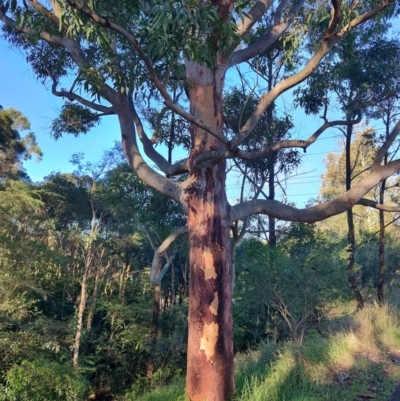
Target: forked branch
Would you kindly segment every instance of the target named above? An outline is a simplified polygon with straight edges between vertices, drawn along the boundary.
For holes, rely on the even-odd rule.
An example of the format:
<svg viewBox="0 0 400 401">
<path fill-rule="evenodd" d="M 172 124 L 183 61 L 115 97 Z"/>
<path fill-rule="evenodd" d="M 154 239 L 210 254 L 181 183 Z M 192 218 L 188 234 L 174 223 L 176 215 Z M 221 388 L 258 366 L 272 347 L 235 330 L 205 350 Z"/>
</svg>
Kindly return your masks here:
<svg viewBox="0 0 400 401">
<path fill-rule="evenodd" d="M 247 12 L 243 18 L 237 25 L 237 34 L 241 36 L 249 32 L 256 22 L 260 20 L 262 16 L 266 13 L 271 6 L 275 0 L 260 0 L 262 1 L 257 1 L 255 5 Z M 287 0 L 281 0 L 281 3 L 287 3 Z"/>
<path fill-rule="evenodd" d="M 185 227 L 181 227 L 177 229 L 165 239 L 157 249 L 155 249 L 151 268 L 150 273 L 150 283 L 153 285 L 159 285 L 172 262 L 173 257 L 166 254 L 167 249 L 168 249 L 175 240 L 182 234 L 187 232 L 189 228 Z M 161 258 L 165 253 L 167 258 L 167 264 L 163 268 L 159 274 L 158 274 Z"/>
<path fill-rule="evenodd" d="M 148 137 L 144 129 L 143 125 L 139 116 L 133 107 L 134 112 L 133 113 L 136 130 L 138 136 L 143 146 L 144 151 L 149 158 L 156 164 L 158 168 L 168 176 L 173 176 L 177 175 L 182 174 L 188 171 L 187 160 L 188 159 L 184 159 L 174 164 L 169 163 L 160 153 L 155 150 L 153 143 Z"/>
<path fill-rule="evenodd" d="M 54 76 L 48 68 L 47 70 L 48 74 L 52 80 L 52 94 L 58 97 L 66 98 L 70 101 L 76 101 L 87 107 L 102 113 L 104 115 L 111 115 L 116 113 L 113 107 L 108 107 L 88 100 L 77 94 L 72 91 L 63 91 L 65 90 L 57 91 L 57 85 L 58 83 Z"/>
<path fill-rule="evenodd" d="M 325 38 L 329 38 L 334 32 L 339 22 L 341 13 L 341 0 L 331 0 L 332 4 L 332 13 L 331 19 L 329 25 L 325 34 Z"/>
<path fill-rule="evenodd" d="M 281 22 L 279 17 L 279 22 L 274 25 L 266 34 L 253 43 L 247 47 L 243 49 L 235 51 L 231 56 L 229 60 L 229 67 L 236 65 L 243 62 L 247 61 L 263 52 L 265 50 L 284 34 L 288 30 L 292 24 L 296 16 L 299 11 L 303 6 L 305 2 L 304 0 L 297 0 L 289 11 L 285 21 Z M 286 5 L 286 1 L 279 5 Z"/>
<path fill-rule="evenodd" d="M 371 10 L 353 19 L 339 31 L 330 35 L 329 37 L 324 37 L 319 47 L 302 70 L 278 83 L 271 91 L 262 95 L 259 103 L 252 114 L 239 132 L 231 141 L 231 148 L 233 149 L 243 142 L 253 130 L 259 121 L 263 113 L 276 98 L 286 91 L 307 79 L 314 71 L 320 62 L 332 49 L 339 42 L 353 29 L 357 26 L 371 19 L 395 2 L 395 0 L 382 0 L 378 5 Z M 334 21 L 332 19 L 328 27 L 335 29 L 336 25 L 333 25 Z"/>
<path fill-rule="evenodd" d="M 67 0 L 70 6 L 80 11 L 92 20 L 102 27 L 110 29 L 118 33 L 127 40 L 137 53 L 146 66 L 149 77 L 163 98 L 166 106 L 179 115 L 212 135 L 225 145 L 230 146 L 229 140 L 216 130 L 209 126 L 199 119 L 187 112 L 175 103 L 169 94 L 165 86 L 161 82 L 157 75 L 153 65 L 151 61 L 140 44 L 136 37 L 131 34 L 126 30 L 113 22 L 108 18 L 104 18 L 102 17 L 92 10 L 87 8 L 82 4 L 74 0 Z"/>
</svg>

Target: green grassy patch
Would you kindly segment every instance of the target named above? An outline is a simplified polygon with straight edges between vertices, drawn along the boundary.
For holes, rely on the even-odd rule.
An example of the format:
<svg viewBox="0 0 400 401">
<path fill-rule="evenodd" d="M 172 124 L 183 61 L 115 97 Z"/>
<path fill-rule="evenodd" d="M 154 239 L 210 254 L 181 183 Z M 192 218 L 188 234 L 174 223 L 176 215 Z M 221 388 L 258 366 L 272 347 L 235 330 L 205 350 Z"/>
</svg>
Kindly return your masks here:
<svg viewBox="0 0 400 401">
<path fill-rule="evenodd" d="M 400 377 L 400 367 L 393 363 L 390 357 L 391 353 L 400 353 L 400 326 L 398 316 L 393 310 L 385 306 L 369 305 L 359 312 L 340 317 L 332 316 L 331 321 L 325 322 L 323 334 L 313 331 L 307 335 L 300 348 L 289 342 L 279 345 L 273 344 L 264 344 L 257 350 L 236 356 L 235 364 L 237 392 L 231 399 L 237 401 L 361 401 L 369 398 L 378 401 L 386 401 Z M 126 401 L 184 401 L 184 381 L 178 381 L 170 385 L 158 388 L 140 397 L 131 398 L 127 397 Z"/>
</svg>

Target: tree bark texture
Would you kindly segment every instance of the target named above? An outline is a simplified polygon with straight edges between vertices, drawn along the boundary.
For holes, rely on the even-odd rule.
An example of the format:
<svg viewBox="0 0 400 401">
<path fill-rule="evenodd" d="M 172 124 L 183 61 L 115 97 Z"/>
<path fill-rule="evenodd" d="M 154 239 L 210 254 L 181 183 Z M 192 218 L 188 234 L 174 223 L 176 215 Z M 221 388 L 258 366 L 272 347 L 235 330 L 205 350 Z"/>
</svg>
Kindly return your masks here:
<svg viewBox="0 0 400 401">
<path fill-rule="evenodd" d="M 191 131 L 193 145 L 190 157 L 190 172 L 184 197 L 184 202 L 187 208 L 190 256 L 189 313 L 188 320 L 189 326 L 186 386 L 187 397 L 192 401 L 226 401 L 234 389 L 232 307 L 232 271 L 229 235 L 230 223 L 230 210 L 225 190 L 226 167 L 224 161 L 210 168 L 200 168 L 195 166 L 193 161 L 199 153 L 209 150 L 217 150 L 220 145 L 215 138 L 192 124 Z M 219 76 L 218 70 L 211 72 L 204 67 L 193 63 L 186 66 L 191 86 L 190 97 L 192 114 L 222 133 L 223 121 L 221 106 L 221 93 L 223 74 Z"/>
<path fill-rule="evenodd" d="M 74 343 L 73 352 L 73 366 L 75 369 L 79 369 L 79 356 L 80 344 L 83 328 L 83 317 L 86 305 L 87 297 L 87 282 L 89 271 L 90 264 L 89 266 L 88 262 L 85 266 L 84 273 L 82 278 L 81 289 L 81 293 L 78 311 L 77 318 L 77 323 Z"/>
</svg>

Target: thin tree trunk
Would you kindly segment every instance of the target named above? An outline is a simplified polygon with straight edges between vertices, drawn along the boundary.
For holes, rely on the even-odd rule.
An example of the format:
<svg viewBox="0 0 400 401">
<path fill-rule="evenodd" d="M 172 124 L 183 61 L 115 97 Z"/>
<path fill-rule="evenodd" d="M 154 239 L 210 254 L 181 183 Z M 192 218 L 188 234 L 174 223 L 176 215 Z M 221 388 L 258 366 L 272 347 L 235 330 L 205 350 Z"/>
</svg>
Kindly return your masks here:
<svg viewBox="0 0 400 401">
<path fill-rule="evenodd" d="M 109 261 L 104 269 L 98 268 L 96 270 L 95 280 L 93 293 L 92 297 L 92 301 L 89 308 L 88 312 L 87 321 L 87 330 L 91 329 L 93 318 L 96 308 L 98 296 L 105 276 L 108 274 L 108 271 L 111 264 L 110 261 Z M 104 249 L 102 252 L 101 258 L 102 258 L 104 254 Z"/>
<path fill-rule="evenodd" d="M 123 303 L 124 303 L 125 294 L 126 282 L 128 278 L 128 276 L 127 278 L 130 268 L 130 261 L 128 260 L 126 260 L 122 269 L 122 271 L 120 275 L 119 292 L 118 297 L 122 304 Z"/>
<path fill-rule="evenodd" d="M 193 160 L 200 152 L 219 149 L 220 145 L 215 138 L 193 125 L 191 131 L 193 146 L 190 157 L 190 174 L 187 181 L 189 184 L 185 192 L 185 201 L 187 210 L 190 256 L 189 311 L 188 322 L 189 326 L 186 386 L 186 395 L 190 401 L 226 401 L 234 389 L 232 307 L 232 271 L 229 235 L 230 223 L 230 210 L 225 191 L 226 165 L 224 161 L 213 167 L 200 169 L 194 165 Z M 187 63 L 186 70 L 191 87 L 190 92 L 191 113 L 222 133 L 223 123 L 221 96 L 223 77 L 216 68 L 213 72 L 195 63 Z"/>
<path fill-rule="evenodd" d="M 87 282 L 90 264 L 86 262 L 82 280 L 81 287 L 81 293 L 78 311 L 77 320 L 76 332 L 75 337 L 73 351 L 73 366 L 75 369 L 79 369 L 79 357 L 80 345 L 83 328 L 83 317 L 86 305 L 87 297 Z"/>
<path fill-rule="evenodd" d="M 355 266 L 355 257 L 354 253 L 355 247 L 355 232 L 353 211 L 351 207 L 347 212 L 348 234 L 347 238 L 348 248 L 348 262 L 347 266 L 348 278 L 350 288 L 354 295 L 357 302 L 358 307 L 361 308 L 364 306 L 364 301 L 357 282 L 357 275 L 354 270 Z M 345 170 L 346 178 L 346 191 L 351 189 L 351 177 L 352 173 L 351 158 L 351 142 L 353 127 L 352 125 L 348 125 L 346 135 L 346 172 Z"/>
<path fill-rule="evenodd" d="M 151 379 L 154 373 L 155 369 L 155 358 L 157 346 L 157 341 L 159 324 L 160 306 L 160 285 L 156 285 L 153 289 L 153 305 L 152 320 L 150 336 L 150 355 L 149 360 L 147 364 L 147 377 Z"/>
<path fill-rule="evenodd" d="M 269 191 L 268 195 L 270 200 L 275 200 L 275 170 L 276 154 L 274 151 L 270 156 L 271 158 L 268 170 L 269 176 Z M 269 234 L 269 245 L 273 247 L 276 246 L 276 220 L 274 217 L 268 216 Z M 268 62 L 268 92 L 272 90 L 273 84 L 273 59 L 270 53 L 271 52 L 267 52 Z M 274 102 L 267 108 L 267 114 L 268 124 L 271 124 L 273 120 L 273 114 Z"/>
<path fill-rule="evenodd" d="M 98 294 L 99 292 L 100 286 L 101 284 L 99 278 L 99 269 L 97 269 L 96 274 L 93 292 L 92 298 L 92 302 L 90 304 L 88 311 L 86 322 L 86 327 L 89 331 L 91 328 L 92 322 L 96 307 Z"/>
<path fill-rule="evenodd" d="M 168 162 L 171 163 L 172 163 L 172 153 L 174 145 L 175 135 L 175 114 L 173 111 L 172 114 L 171 119 L 170 134 L 168 142 Z M 174 87 L 173 94 L 173 98 L 175 102 L 176 100 L 176 90 Z"/>
<path fill-rule="evenodd" d="M 380 210 L 379 215 L 380 224 L 379 247 L 379 262 L 378 285 L 378 292 L 377 290 L 378 301 L 381 306 L 384 302 L 384 297 L 385 293 L 384 288 L 385 266 L 385 255 L 384 257 L 385 249 L 385 239 L 384 216 L 384 212 Z"/>
<path fill-rule="evenodd" d="M 93 180 L 90 190 L 90 194 L 91 196 L 90 201 L 92 212 L 92 216 L 90 232 L 90 243 L 88 247 L 85 259 L 85 265 L 84 272 L 82 280 L 81 289 L 81 296 L 78 311 L 77 321 L 77 325 L 74 344 L 73 351 L 73 367 L 78 370 L 79 366 L 79 355 L 81 339 L 83 328 L 83 316 L 85 311 L 87 299 L 87 284 L 89 273 L 93 260 L 93 244 L 92 242 L 94 234 L 96 230 L 96 211 L 93 200 L 93 195 L 95 191 L 95 183 Z"/>
<path fill-rule="evenodd" d="M 171 306 L 175 306 L 176 304 L 176 276 L 174 264 L 172 262 L 171 267 Z"/>
<path fill-rule="evenodd" d="M 378 284 L 378 288 L 377 292 L 378 300 L 379 304 L 383 304 L 385 300 L 385 291 L 384 287 L 385 283 L 385 269 L 386 271 L 385 264 L 385 224 L 384 213 L 381 209 L 379 212 L 379 222 L 380 226 L 379 241 L 379 261 Z M 383 204 L 384 200 L 385 188 L 386 180 L 383 180 L 381 184 L 380 191 L 380 203 Z M 384 163 L 387 164 L 387 155 L 385 155 Z"/>
<path fill-rule="evenodd" d="M 274 160 L 272 160 L 268 170 L 269 172 L 269 199 L 274 200 L 275 198 L 275 171 L 274 166 L 275 168 Z M 277 242 L 276 239 L 276 219 L 270 216 L 268 217 L 269 231 L 269 245 L 273 247 L 274 245 L 275 247 Z M 274 159 L 275 159 L 275 155 L 270 156 Z"/>
</svg>

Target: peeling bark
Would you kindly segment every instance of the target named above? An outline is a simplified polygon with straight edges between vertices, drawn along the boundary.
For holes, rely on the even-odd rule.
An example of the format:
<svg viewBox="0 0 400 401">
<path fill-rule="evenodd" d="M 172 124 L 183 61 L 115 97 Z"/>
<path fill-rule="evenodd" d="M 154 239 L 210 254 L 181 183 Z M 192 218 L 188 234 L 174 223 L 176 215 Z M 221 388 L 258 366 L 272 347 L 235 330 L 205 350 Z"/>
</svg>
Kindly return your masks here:
<svg viewBox="0 0 400 401">
<path fill-rule="evenodd" d="M 232 307 L 232 271 L 229 235 L 230 223 L 230 210 L 225 190 L 226 167 L 224 161 L 211 168 L 200 168 L 195 166 L 194 158 L 203 151 L 218 149 L 220 145 L 215 138 L 193 124 L 191 130 L 193 146 L 189 160 L 190 174 L 186 184 L 184 200 L 187 210 L 190 252 L 189 317 L 188 353 L 187 360 L 186 393 L 190 401 L 226 401 L 234 389 Z M 191 113 L 222 133 L 223 121 L 221 107 L 222 74 L 206 70 L 204 66 L 192 64 L 187 66 L 187 71 L 191 79 Z M 193 78 L 202 77 L 198 81 Z"/>
</svg>

